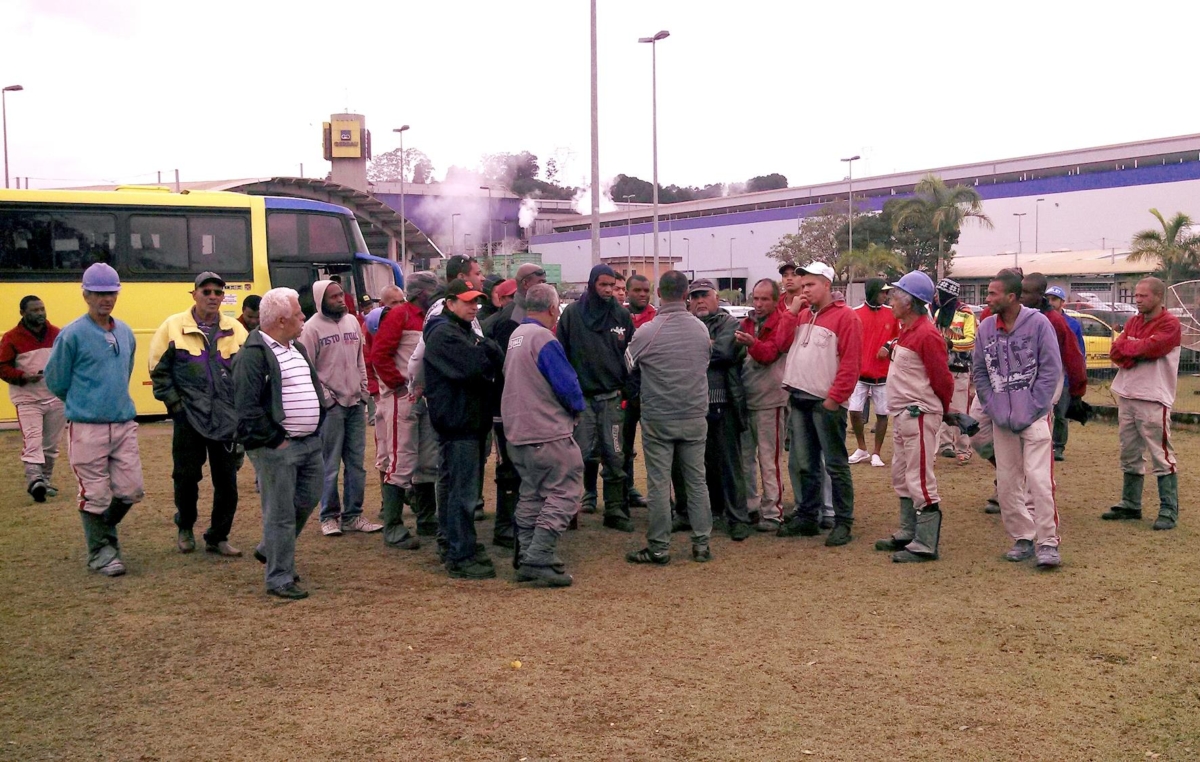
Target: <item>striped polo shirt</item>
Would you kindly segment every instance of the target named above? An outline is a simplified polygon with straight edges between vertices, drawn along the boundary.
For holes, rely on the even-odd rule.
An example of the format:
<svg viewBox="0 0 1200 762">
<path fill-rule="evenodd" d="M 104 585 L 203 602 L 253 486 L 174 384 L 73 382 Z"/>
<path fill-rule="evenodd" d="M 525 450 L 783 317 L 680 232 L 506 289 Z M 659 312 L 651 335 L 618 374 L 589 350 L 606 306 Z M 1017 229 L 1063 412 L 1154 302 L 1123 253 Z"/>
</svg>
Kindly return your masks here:
<svg viewBox="0 0 1200 762">
<path fill-rule="evenodd" d="M 261 334 L 273 352 L 280 366 L 282 381 L 281 395 L 284 412 L 283 426 L 288 437 L 295 438 L 304 437 L 315 433 L 318 427 L 320 418 L 320 403 L 311 378 L 309 364 L 292 342 L 284 346 L 266 333 Z"/>
</svg>

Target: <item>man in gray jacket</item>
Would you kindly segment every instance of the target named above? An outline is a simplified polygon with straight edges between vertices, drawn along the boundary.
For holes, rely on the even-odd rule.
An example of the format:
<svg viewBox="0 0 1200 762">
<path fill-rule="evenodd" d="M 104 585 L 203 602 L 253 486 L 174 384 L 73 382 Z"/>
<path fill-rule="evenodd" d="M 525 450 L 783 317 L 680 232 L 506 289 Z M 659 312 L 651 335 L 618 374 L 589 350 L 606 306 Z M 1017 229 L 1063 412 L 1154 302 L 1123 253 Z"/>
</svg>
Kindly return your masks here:
<svg viewBox="0 0 1200 762">
<path fill-rule="evenodd" d="M 648 544 L 646 548 L 626 554 L 628 562 L 664 565 L 670 562 L 671 511 L 668 488 L 673 458 L 678 458 L 682 466 L 692 540 L 693 559 L 699 562 L 711 560 L 709 542 L 712 526 L 711 506 L 705 481 L 704 453 L 708 427 L 709 395 L 707 372 L 711 350 L 709 332 L 702 322 L 687 311 L 685 303 L 688 286 L 686 275 L 671 270 L 661 277 L 658 291 L 661 304 L 658 316 L 637 330 L 626 352 L 626 362 L 631 372 L 641 372 L 642 434 L 647 472 L 649 515 Z"/>
<path fill-rule="evenodd" d="M 553 332 L 560 312 L 558 295 L 553 286 L 543 284 L 530 287 L 523 300 L 526 317 L 510 336 L 504 367 L 505 384 L 500 407 L 509 455 L 520 477 L 519 496 L 515 511 L 517 534 L 517 582 L 542 581 L 553 587 L 568 586 L 573 581 L 556 554 L 558 537 L 567 529 L 582 493 L 583 459 L 573 435 L 576 420 L 586 407 L 577 375 Z"/>
</svg>

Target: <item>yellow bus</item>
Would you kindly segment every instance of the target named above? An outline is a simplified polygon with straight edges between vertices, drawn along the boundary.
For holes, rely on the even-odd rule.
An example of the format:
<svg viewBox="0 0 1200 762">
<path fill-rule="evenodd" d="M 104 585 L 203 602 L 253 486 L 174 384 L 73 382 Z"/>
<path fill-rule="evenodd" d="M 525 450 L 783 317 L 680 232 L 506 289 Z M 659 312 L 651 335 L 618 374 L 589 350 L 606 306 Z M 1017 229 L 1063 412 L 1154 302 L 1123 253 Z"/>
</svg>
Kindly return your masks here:
<svg viewBox="0 0 1200 762">
<path fill-rule="evenodd" d="M 398 264 L 369 254 L 354 214 L 342 206 L 300 199 L 203 191 L 175 193 L 166 188 L 135 187 L 106 191 L 0 190 L 0 334 L 19 322 L 19 302 L 24 295 L 36 295 L 45 302 L 49 321 L 60 328 L 86 312 L 80 288 L 83 269 L 96 262 L 107 262 L 117 269 L 123 285 L 114 315 L 131 326 L 137 339 L 137 356 L 130 390 L 139 415 L 165 414 L 164 406 L 153 398 L 148 372 L 148 351 L 151 337 L 167 316 L 191 308 L 194 276 L 209 269 L 226 279 L 223 313 L 237 318 L 243 297 L 283 285 L 298 290 L 306 315 L 314 311 L 311 283 L 337 275 L 347 293 L 347 304 L 357 304 L 364 293 L 376 299 L 384 285 L 404 283 Z M 0 395 L 0 424 L 15 422 L 15 410 L 7 394 Z"/>
</svg>

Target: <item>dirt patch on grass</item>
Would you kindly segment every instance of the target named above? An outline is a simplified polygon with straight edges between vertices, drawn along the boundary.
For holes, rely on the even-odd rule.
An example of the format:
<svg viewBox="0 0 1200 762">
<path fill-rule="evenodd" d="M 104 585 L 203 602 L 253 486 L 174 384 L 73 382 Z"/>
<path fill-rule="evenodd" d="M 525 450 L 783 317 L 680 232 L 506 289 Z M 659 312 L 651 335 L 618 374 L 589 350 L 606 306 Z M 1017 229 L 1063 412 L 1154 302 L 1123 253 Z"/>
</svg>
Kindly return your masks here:
<svg viewBox="0 0 1200 762">
<path fill-rule="evenodd" d="M 249 557 L 231 560 L 175 553 L 168 426 L 147 424 L 140 432 L 148 495 L 120 528 L 129 575 L 112 581 L 87 573 L 80 523 L 70 495 L 36 506 L 22 493 L 16 432 L 0 433 L 0 461 L 8 464 L 0 493 L 6 512 L 0 555 L 5 594 L 0 605 L 0 758 L 17 759 L 671 759 L 739 760 L 1124 759 L 1200 757 L 1200 656 L 1194 503 L 1200 434 L 1180 433 L 1182 520 L 1175 532 L 1150 531 L 1156 495 L 1148 479 L 1147 522 L 1115 525 L 1097 517 L 1120 493 L 1115 427 L 1076 426 L 1057 479 L 1065 566 L 1050 574 L 1000 560 L 1008 544 L 998 518 L 980 512 L 993 478 L 987 463 L 939 460 L 945 518 L 940 562 L 896 567 L 871 544 L 894 529 L 896 506 L 887 469 L 854 466 L 857 501 L 854 543 L 828 550 L 819 539 L 713 538 L 714 563 L 692 564 L 684 537 L 677 535 L 672 565 L 660 568 L 630 567 L 621 555 L 641 545 L 646 512 L 635 510 L 636 536 L 600 528 L 600 516 L 586 516 L 560 546 L 577 584 L 561 591 L 515 586 L 507 554 L 494 552 L 500 579 L 477 583 L 450 580 L 439 570 L 431 543 L 414 553 L 384 549 L 379 535 L 324 538 L 312 520 L 298 542 L 298 567 L 314 595 L 304 602 L 282 603 L 264 596 L 261 566 Z M 231 541 L 248 552 L 261 534 L 250 465 L 241 473 L 242 502 Z M 378 510 L 378 485 L 368 486 L 368 516 Z M 491 521 L 476 526 L 490 540 Z"/>
</svg>

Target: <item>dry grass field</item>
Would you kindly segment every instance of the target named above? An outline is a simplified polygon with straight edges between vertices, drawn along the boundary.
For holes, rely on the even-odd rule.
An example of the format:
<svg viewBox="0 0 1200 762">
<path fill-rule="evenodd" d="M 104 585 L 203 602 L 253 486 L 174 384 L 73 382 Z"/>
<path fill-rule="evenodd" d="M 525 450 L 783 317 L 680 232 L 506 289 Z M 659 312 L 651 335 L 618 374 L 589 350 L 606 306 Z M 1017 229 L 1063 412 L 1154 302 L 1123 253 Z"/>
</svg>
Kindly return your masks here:
<svg viewBox="0 0 1200 762">
<path fill-rule="evenodd" d="M 17 432 L 0 432 L 2 530 L 0 534 L 0 758 L 19 760 L 323 759 L 472 760 L 1123 760 L 1200 758 L 1200 592 L 1197 575 L 1200 434 L 1178 433 L 1183 515 L 1177 531 L 1152 532 L 1149 523 L 1113 525 L 1098 518 L 1119 492 L 1115 428 L 1097 423 L 1076 427 L 1058 481 L 1065 566 L 1047 573 L 1000 559 L 1009 545 L 997 517 L 981 513 L 993 477 L 986 462 L 938 462 L 945 513 L 941 561 L 925 565 L 894 566 L 871 545 L 894 528 L 896 505 L 886 470 L 856 465 L 857 523 L 851 545 L 827 550 L 818 539 L 713 539 L 714 563 L 694 564 L 680 535 L 669 567 L 634 567 L 621 559 L 643 539 L 600 528 L 600 517 L 587 515 L 561 545 L 577 584 L 565 590 L 529 589 L 514 584 L 507 554 L 495 553 L 500 578 L 485 582 L 452 581 L 439 571 L 431 542 L 415 553 L 387 550 L 378 535 L 323 538 L 312 520 L 298 543 L 297 562 L 312 597 L 289 604 L 265 596 L 261 567 L 247 554 L 259 537 L 259 508 L 249 464 L 242 474 L 243 500 L 231 540 L 248 555 L 234 560 L 174 552 L 168 426 L 147 424 L 140 434 L 148 496 L 120 527 L 128 576 L 111 580 L 89 573 L 68 474 L 57 477 L 65 496 L 34 506 L 21 489 Z M 379 487 L 370 485 L 368 516 L 377 511 Z"/>
</svg>

